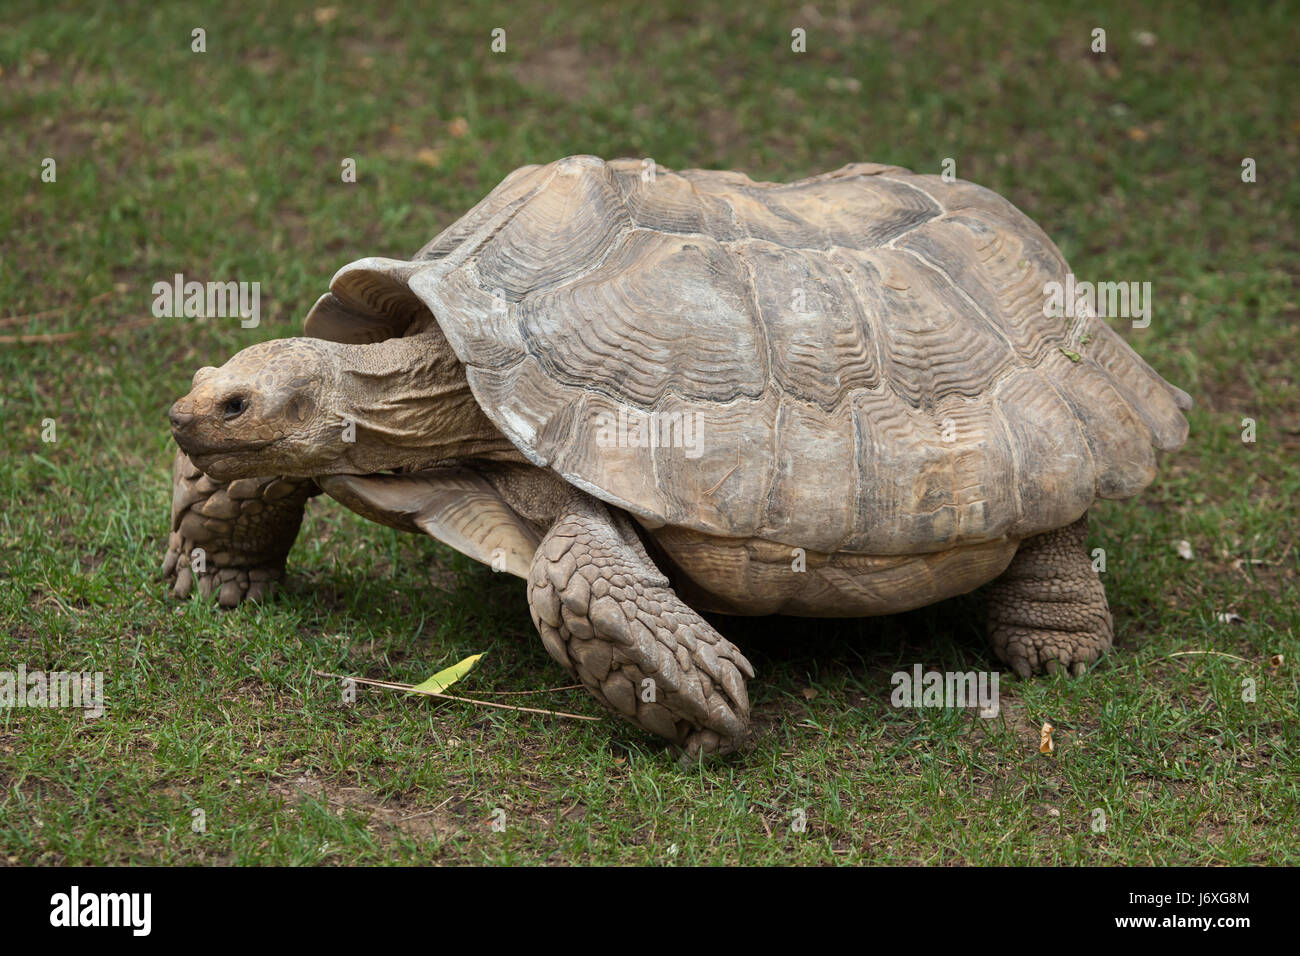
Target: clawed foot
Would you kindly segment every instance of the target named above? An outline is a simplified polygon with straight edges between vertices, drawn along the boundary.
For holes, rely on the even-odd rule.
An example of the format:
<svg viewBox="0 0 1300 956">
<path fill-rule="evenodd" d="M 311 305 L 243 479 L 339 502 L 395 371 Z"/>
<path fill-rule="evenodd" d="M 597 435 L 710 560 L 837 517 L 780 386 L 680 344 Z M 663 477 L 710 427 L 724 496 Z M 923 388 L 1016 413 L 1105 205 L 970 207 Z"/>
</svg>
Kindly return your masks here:
<svg viewBox="0 0 1300 956">
<path fill-rule="evenodd" d="M 1009 567 L 989 589 L 989 639 L 994 652 L 1024 679 L 1041 672 L 1080 675 L 1112 646 L 1113 626 L 1103 586 L 1085 550 L 1087 516 L 1066 527 L 1024 541 Z"/>
<path fill-rule="evenodd" d="M 206 600 L 216 593 L 219 605 L 229 609 L 246 600 L 257 602 L 268 598 L 284 575 L 285 561 L 299 527 L 306 499 L 317 491 L 310 481 L 282 478 L 242 479 L 228 483 L 217 482 L 199 471 L 182 452 L 175 461 L 172 527 L 162 572 L 173 596 L 183 600 L 196 591 Z"/>
<path fill-rule="evenodd" d="M 1055 674 L 1063 671 L 1073 676 L 1082 675 L 1090 665 L 1096 662 L 1111 645 L 1110 627 L 1108 621 L 1105 630 L 1080 631 L 1031 630 L 1023 628 L 1002 626 L 990 628 L 990 641 L 997 656 L 1010 665 L 1017 675 L 1023 678 L 1039 673 Z"/>
<path fill-rule="evenodd" d="M 213 567 L 206 558 L 201 562 L 194 552 L 198 545 L 185 539 L 183 535 L 173 532 L 170 536 L 168 549 L 162 570 L 173 597 L 184 600 L 196 590 L 203 599 L 208 599 L 216 592 L 220 607 L 232 608 L 246 600 L 258 603 L 271 596 L 284 574 L 284 564 L 274 567 Z"/>
<path fill-rule="evenodd" d="M 727 753 L 740 748 L 749 740 L 749 702 L 744 681 L 755 673 L 743 654 L 676 596 L 644 551 L 629 521 L 590 498 L 576 502 L 553 527 L 536 552 L 528 579 L 531 614 L 550 655 L 574 672 L 597 699 L 630 721 L 682 747 L 688 757 Z"/>
</svg>

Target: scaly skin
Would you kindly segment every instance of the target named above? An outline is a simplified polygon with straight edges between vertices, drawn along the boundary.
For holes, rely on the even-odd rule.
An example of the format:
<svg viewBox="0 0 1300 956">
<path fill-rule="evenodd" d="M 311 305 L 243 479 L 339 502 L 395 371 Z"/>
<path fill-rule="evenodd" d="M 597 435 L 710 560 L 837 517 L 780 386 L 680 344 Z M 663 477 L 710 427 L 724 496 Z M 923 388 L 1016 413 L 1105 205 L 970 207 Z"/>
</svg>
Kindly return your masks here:
<svg viewBox="0 0 1300 956">
<path fill-rule="evenodd" d="M 997 656 L 1023 677 L 1046 671 L 1052 674 L 1063 668 L 1077 676 L 1111 647 L 1113 639 L 1112 620 L 1102 583 L 1093 568 L 1085 547 L 1088 523 L 1086 514 L 1070 526 L 1039 535 L 1023 542 L 1008 568 L 988 589 L 989 639 Z"/>
<path fill-rule="evenodd" d="M 749 738 L 749 704 L 744 679 L 755 674 L 742 653 L 678 598 L 645 551 L 629 519 L 583 493 L 574 493 L 537 549 L 529 575 L 528 591 L 531 614 L 549 654 L 575 674 L 598 700 L 633 723 L 681 746 L 688 756 L 727 753 L 744 745 Z M 652 701 L 643 681 L 654 680 Z"/>
<path fill-rule="evenodd" d="M 284 573 L 286 559 L 301 525 L 306 499 L 319 491 L 310 479 L 252 478 L 223 483 L 206 476 L 180 451 L 175 458 L 171 532 L 162 572 L 176 598 L 187 599 L 197 582 L 199 594 L 206 598 L 216 591 L 221 607 L 234 607 L 243 600 L 260 601 L 269 595 Z M 195 575 L 192 558 L 195 547 L 205 550 L 205 570 Z"/>
</svg>

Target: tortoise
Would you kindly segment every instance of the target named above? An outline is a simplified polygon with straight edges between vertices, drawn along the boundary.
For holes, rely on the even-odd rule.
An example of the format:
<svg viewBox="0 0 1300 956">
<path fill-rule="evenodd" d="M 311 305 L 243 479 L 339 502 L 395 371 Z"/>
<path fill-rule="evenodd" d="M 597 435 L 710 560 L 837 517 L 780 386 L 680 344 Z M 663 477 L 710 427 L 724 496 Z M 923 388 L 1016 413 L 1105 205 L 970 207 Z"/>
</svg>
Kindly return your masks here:
<svg viewBox="0 0 1300 956">
<path fill-rule="evenodd" d="M 282 574 L 308 498 L 321 491 L 371 520 L 431 537 L 526 582 L 529 608 L 546 649 L 611 710 L 693 755 L 730 752 L 749 741 L 751 663 L 702 614 L 867 617 L 917 608 L 988 585 L 988 635 L 995 655 L 1024 677 L 1043 671 L 1079 674 L 1112 645 L 1112 617 L 1084 541 L 1093 500 L 1133 497 L 1154 479 L 1157 451 L 1177 450 L 1186 439 L 1189 396 L 1157 375 L 1103 320 L 1085 309 L 1070 322 L 1044 306 L 1045 290 L 1070 272 L 1054 243 L 1011 203 L 981 186 L 864 162 L 788 184 L 757 182 L 738 172 L 667 169 L 648 161 L 577 156 L 519 169 L 409 260 L 368 257 L 342 267 L 305 319 L 304 336 L 253 344 L 218 369 L 202 368 L 169 413 L 178 453 L 167 573 L 177 596 L 216 592 L 223 606 L 263 597 Z M 195 547 L 207 555 L 197 575 L 188 560 Z"/>
</svg>

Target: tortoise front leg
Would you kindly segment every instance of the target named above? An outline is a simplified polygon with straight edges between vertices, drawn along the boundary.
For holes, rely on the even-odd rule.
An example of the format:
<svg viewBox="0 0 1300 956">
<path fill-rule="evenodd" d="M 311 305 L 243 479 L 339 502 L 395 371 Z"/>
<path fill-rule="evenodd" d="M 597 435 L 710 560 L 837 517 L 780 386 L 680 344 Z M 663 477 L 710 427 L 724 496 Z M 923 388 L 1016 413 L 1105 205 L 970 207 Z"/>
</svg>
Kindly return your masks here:
<svg viewBox="0 0 1300 956">
<path fill-rule="evenodd" d="M 1112 620 L 1102 582 L 1093 567 L 1085 547 L 1088 523 L 1086 514 L 1071 525 L 1023 541 L 1007 570 L 989 587 L 989 639 L 997 656 L 1023 677 L 1046 670 L 1052 674 L 1062 668 L 1077 676 L 1109 649 L 1113 641 Z"/>
<path fill-rule="evenodd" d="M 744 678 L 753 676 L 753 668 L 740 652 L 679 598 L 645 551 L 629 518 L 587 495 L 575 492 L 537 549 L 530 569 L 528 589 L 531 614 L 549 653 L 580 679 L 599 701 L 633 723 L 683 747 L 689 755 L 730 752 L 749 738 L 749 705 Z"/>
<path fill-rule="evenodd" d="M 199 593 L 206 598 L 216 590 L 221 607 L 233 607 L 245 599 L 256 601 L 263 599 L 284 576 L 285 561 L 299 530 L 307 498 L 320 492 L 310 479 L 280 478 L 249 478 L 222 484 L 205 475 L 179 450 L 175 459 L 171 533 L 162 572 L 176 598 L 188 598 L 197 579 Z"/>
</svg>

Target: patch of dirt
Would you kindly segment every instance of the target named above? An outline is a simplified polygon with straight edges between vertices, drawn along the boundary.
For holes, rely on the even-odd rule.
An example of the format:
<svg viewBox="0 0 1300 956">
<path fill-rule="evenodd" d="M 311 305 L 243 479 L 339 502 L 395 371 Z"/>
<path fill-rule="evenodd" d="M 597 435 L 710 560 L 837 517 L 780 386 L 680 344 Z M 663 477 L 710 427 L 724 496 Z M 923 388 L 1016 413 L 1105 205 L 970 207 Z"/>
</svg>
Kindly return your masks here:
<svg viewBox="0 0 1300 956">
<path fill-rule="evenodd" d="M 573 103 L 583 100 L 589 91 L 591 83 L 590 79 L 592 70 L 597 70 L 610 59 L 607 53 L 596 53 L 585 51 L 575 42 L 546 48 L 535 55 L 525 58 L 512 68 L 511 74 L 520 85 L 543 90 L 566 102 Z"/>
<path fill-rule="evenodd" d="M 706 111 L 705 120 L 709 140 L 715 156 L 725 156 L 731 154 L 738 144 L 746 141 L 746 135 L 737 121 L 737 115 L 735 110 L 717 108 Z"/>
<path fill-rule="evenodd" d="M 268 783 L 270 791 L 281 796 L 290 805 L 288 812 L 296 812 L 296 808 L 309 800 L 328 804 L 339 816 L 351 810 L 367 818 L 367 828 L 384 841 L 400 833 L 422 841 L 448 839 L 465 831 L 465 820 L 448 808 L 454 802 L 457 807 L 463 805 L 463 799 L 451 798 L 433 809 L 422 809 L 408 802 L 382 799 L 362 788 L 321 781 L 309 771 L 288 781 Z"/>
</svg>

